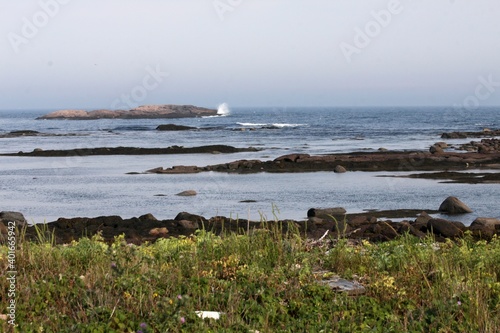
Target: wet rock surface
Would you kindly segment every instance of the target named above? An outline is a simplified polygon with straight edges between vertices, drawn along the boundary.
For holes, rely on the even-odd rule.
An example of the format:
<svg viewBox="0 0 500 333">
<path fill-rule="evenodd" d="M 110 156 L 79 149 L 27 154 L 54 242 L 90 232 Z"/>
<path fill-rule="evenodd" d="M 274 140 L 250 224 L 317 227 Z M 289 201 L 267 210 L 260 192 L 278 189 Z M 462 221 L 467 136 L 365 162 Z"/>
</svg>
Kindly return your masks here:
<svg viewBox="0 0 500 333">
<path fill-rule="evenodd" d="M 500 172 L 465 172 L 447 171 L 442 172 L 412 174 L 404 176 L 396 176 L 403 178 L 411 178 L 430 179 L 443 180 L 442 183 L 467 183 L 471 184 L 488 183 L 500 183 Z M 500 168 L 500 166 L 489 165 L 488 168 Z"/>
<path fill-rule="evenodd" d="M 0 138 L 9 138 L 28 137 L 52 137 L 73 136 L 84 136 L 87 134 L 66 133 L 66 134 L 44 133 L 32 130 L 20 130 L 16 131 L 12 131 L 7 133 L 2 133 L 0 134 Z"/>
<path fill-rule="evenodd" d="M 208 145 L 206 146 L 192 147 L 172 146 L 164 148 L 148 148 L 126 147 L 109 147 L 87 148 L 64 150 L 40 150 L 36 149 L 31 152 L 23 152 L 4 154 L 0 154 L 0 156 L 25 156 L 48 157 L 86 156 L 107 155 L 152 155 L 175 154 L 213 153 L 215 151 L 222 153 L 253 152 L 259 149 L 251 147 L 245 148 L 239 148 L 223 145 Z"/>
<path fill-rule="evenodd" d="M 492 130 L 487 128 L 482 131 L 476 132 L 446 132 L 441 135 L 441 138 L 446 139 L 456 139 L 471 138 L 492 137 L 496 136 L 500 136 L 500 129 Z"/>
<path fill-rule="evenodd" d="M 377 152 L 358 152 L 346 154 L 335 154 L 314 156 L 306 154 L 293 154 L 281 156 L 272 161 L 250 160 L 239 160 L 227 163 L 198 167 L 199 171 L 209 171 L 235 173 L 253 173 L 264 172 L 285 173 L 327 171 L 336 172 L 345 171 L 336 167 L 340 165 L 346 170 L 353 171 L 432 171 L 465 170 L 470 168 L 485 169 L 493 165 L 500 165 L 500 152 L 481 153 L 477 152 L 464 153 L 452 152 L 444 152 L 437 154 L 419 151 L 381 151 Z"/>
</svg>

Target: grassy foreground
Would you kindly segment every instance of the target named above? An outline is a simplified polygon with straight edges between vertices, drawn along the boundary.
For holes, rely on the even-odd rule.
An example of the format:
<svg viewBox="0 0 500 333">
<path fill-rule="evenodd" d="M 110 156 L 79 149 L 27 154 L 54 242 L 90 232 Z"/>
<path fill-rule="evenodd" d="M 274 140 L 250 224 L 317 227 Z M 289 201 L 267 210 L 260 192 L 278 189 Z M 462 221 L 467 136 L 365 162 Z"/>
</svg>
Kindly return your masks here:
<svg viewBox="0 0 500 333">
<path fill-rule="evenodd" d="M 162 239 L 153 244 L 129 245 L 119 236 L 112 245 L 106 245 L 98 235 L 63 246 L 52 245 L 50 238 L 37 242 L 19 241 L 16 259 L 17 271 L 17 288 L 16 331 L 23 332 L 500 332 L 500 239 L 477 242 L 468 237 L 460 241 L 437 244 L 430 238 L 424 241 L 408 236 L 387 243 L 375 244 L 364 242 L 356 245 L 344 239 L 326 239 L 318 243 L 305 239 L 296 231 L 283 232 L 278 226 L 248 234 L 218 236 L 201 230 L 191 237 Z M 366 288 L 365 294 L 357 296 L 335 291 L 318 282 L 334 275 L 361 282 Z M 6 313 L 8 282 L 3 277 L 0 281 L 0 313 Z M 199 318 L 194 311 L 222 311 L 220 320 Z M 0 265 L 7 267 L 7 247 L 0 245 Z M 0 320 L 0 331 L 13 331 L 5 320 Z"/>
</svg>

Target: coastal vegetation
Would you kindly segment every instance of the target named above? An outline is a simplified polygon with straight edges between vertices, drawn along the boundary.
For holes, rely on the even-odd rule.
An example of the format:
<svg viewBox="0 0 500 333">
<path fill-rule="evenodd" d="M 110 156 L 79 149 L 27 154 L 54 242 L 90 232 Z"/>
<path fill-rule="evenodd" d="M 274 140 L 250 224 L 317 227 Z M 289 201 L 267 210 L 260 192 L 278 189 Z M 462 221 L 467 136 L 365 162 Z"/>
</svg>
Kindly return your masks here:
<svg viewBox="0 0 500 333">
<path fill-rule="evenodd" d="M 19 230 L 16 255 L 17 275 L 16 332 L 23 332 L 497 332 L 500 325 L 500 240 L 496 235 L 489 241 L 475 239 L 469 234 L 455 241 L 436 242 L 432 235 L 421 239 L 406 234 L 388 242 L 378 243 L 330 236 L 313 240 L 292 228 L 283 229 L 279 223 L 263 222 L 266 228 L 216 234 L 206 230 L 199 230 L 193 235 L 158 239 L 154 243 L 128 244 L 123 236 L 116 236 L 113 242 L 105 242 L 99 234 L 63 245 L 56 245 L 53 236 L 40 226 L 37 240 L 27 240 Z M 342 291 L 326 282 L 337 277 L 351 281 L 362 288 L 356 291 Z M 8 281 L 0 279 L 0 300 L 6 305 Z M 7 266 L 7 246 L 3 244 L 0 248 L 0 262 L 3 268 Z M 220 319 L 201 318 L 201 311 L 214 311 Z M 1 331 L 8 332 L 13 328 L 6 321 L 0 320 Z"/>
</svg>

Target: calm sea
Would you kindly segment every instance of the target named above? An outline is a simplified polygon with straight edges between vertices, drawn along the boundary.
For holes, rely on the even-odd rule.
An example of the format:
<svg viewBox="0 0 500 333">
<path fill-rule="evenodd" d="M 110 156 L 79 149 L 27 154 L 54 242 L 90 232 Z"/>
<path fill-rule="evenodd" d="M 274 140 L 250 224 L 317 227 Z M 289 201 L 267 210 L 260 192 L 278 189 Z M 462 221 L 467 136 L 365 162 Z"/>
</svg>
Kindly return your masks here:
<svg viewBox="0 0 500 333">
<path fill-rule="evenodd" d="M 496 184 L 467 185 L 463 184 L 443 184 L 438 181 L 376 177 L 395 173 L 373 173 L 351 172 L 344 174 L 327 173 L 230 175 L 215 173 L 205 173 L 190 175 L 127 175 L 126 172 L 140 172 L 160 166 L 167 167 L 180 164 L 201 166 L 241 159 L 273 159 L 281 155 L 294 152 L 318 154 L 359 151 L 373 151 L 383 147 L 389 149 L 427 150 L 432 143 L 440 141 L 441 132 L 458 131 L 479 131 L 485 128 L 500 128 L 500 108 L 463 109 L 427 107 L 423 108 L 392 107 L 388 108 L 233 108 L 228 115 L 190 119 L 104 120 L 78 121 L 34 119 L 53 110 L 0 111 L 0 134 L 18 130 L 32 130 L 52 134 L 73 134 L 68 136 L 0 138 L 0 153 L 30 151 L 36 148 L 57 149 L 128 146 L 140 147 L 195 146 L 211 144 L 224 144 L 240 147 L 254 146 L 263 149 L 259 152 L 215 155 L 116 156 L 46 158 L 24 157 L 0 157 L 0 210 L 20 211 L 33 223 L 52 221 L 60 217 L 119 215 L 125 218 L 150 213 L 161 219 L 173 218 L 180 210 L 207 216 L 221 215 L 245 218 L 305 218 L 308 208 L 342 206 L 352 213 L 368 209 L 397 209 L 401 208 L 436 209 L 447 196 L 456 195 L 476 212 L 454 218 L 468 224 L 477 216 L 500 217 L 500 186 Z M 198 131 L 162 132 L 154 130 L 158 125 L 168 123 L 192 126 L 207 129 Z M 177 197 L 176 193 L 193 188 L 199 193 L 196 197 Z M 243 200 L 255 200 L 255 203 L 239 203 Z"/>
</svg>

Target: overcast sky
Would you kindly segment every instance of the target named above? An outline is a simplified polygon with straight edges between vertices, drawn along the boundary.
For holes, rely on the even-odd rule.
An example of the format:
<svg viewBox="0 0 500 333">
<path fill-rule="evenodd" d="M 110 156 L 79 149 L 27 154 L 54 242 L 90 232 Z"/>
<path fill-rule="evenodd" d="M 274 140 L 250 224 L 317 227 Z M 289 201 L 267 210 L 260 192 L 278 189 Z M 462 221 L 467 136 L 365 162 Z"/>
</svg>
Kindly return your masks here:
<svg viewBox="0 0 500 333">
<path fill-rule="evenodd" d="M 393 105 L 455 105 L 459 104 L 500 105 L 500 1 L 492 0 L 183 0 L 0 0 L 0 109 L 63 108 L 118 108 L 146 104 L 192 104 L 211 108 L 225 101 L 232 106 L 340 106 Z"/>
</svg>

